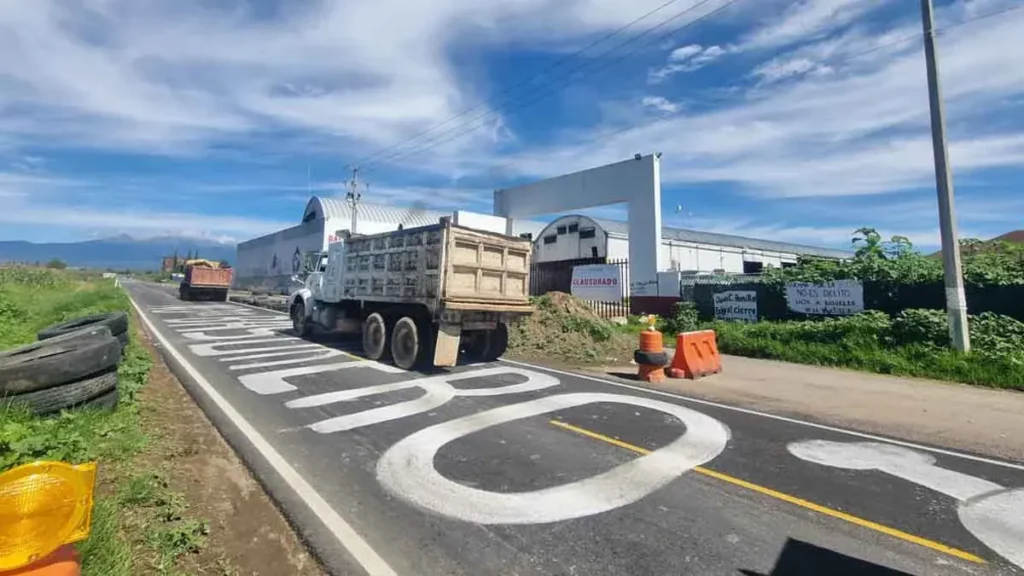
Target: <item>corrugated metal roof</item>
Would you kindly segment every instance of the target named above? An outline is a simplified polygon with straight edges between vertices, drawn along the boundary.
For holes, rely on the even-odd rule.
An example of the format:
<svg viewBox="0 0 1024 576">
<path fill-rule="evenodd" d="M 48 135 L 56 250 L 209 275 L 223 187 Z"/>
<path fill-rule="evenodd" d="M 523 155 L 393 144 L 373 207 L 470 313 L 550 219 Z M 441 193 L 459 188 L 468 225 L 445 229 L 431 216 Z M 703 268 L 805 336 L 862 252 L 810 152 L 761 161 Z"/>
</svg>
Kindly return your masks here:
<svg viewBox="0 0 1024 576">
<path fill-rule="evenodd" d="M 733 247 L 791 253 L 799 255 L 815 256 L 833 258 L 847 258 L 852 257 L 852 253 L 840 250 L 767 240 L 757 239 L 733 235 L 667 227 L 662 227 L 662 237 L 666 239 Z M 595 218 L 591 218 L 608 233 L 628 237 L 629 227 L 627 222 Z"/>
<path fill-rule="evenodd" d="M 442 216 L 452 217 L 454 210 L 443 211 L 412 207 L 399 207 L 369 202 L 360 202 L 358 210 L 359 219 L 397 226 L 400 222 L 405 227 L 412 227 L 436 224 Z M 304 211 L 304 216 L 317 209 L 323 214 L 325 218 L 338 219 L 343 223 L 347 224 L 351 218 L 350 206 L 343 198 L 330 198 L 312 197 Z M 514 230 L 516 234 L 531 232 L 536 236 L 549 223 L 524 220 L 516 220 L 514 224 Z"/>
<path fill-rule="evenodd" d="M 452 216 L 452 211 L 440 211 L 414 207 L 404 208 L 369 202 L 360 202 L 358 209 L 358 218 L 370 221 L 397 225 L 402 224 L 406 227 L 424 226 L 437 223 L 442 216 Z M 318 198 L 312 199 L 318 201 L 325 218 L 340 219 L 347 222 L 351 217 L 351 209 L 348 203 L 342 198 Z"/>
</svg>

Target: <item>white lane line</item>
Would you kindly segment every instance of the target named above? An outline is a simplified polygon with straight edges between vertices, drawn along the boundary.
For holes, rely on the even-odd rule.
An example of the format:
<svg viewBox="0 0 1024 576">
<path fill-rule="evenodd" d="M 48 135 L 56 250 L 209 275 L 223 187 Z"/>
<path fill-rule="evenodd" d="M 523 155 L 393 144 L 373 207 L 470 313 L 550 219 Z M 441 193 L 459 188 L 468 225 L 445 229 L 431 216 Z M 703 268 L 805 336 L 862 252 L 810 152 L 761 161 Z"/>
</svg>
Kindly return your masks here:
<svg viewBox="0 0 1024 576">
<path fill-rule="evenodd" d="M 627 384 L 585 374 L 565 371 L 513 360 L 501 359 L 501 362 L 527 367 L 542 371 L 580 378 L 596 382 L 647 393 L 675 398 L 681 400 L 741 413 L 804 426 L 917 449 L 934 453 L 1016 470 L 1024 471 L 1024 464 L 1020 464 L 967 454 L 951 450 L 926 446 L 910 442 L 807 421 L 706 400 L 660 390 Z"/>
<path fill-rule="evenodd" d="M 324 525 L 345 549 L 362 567 L 370 576 L 398 576 L 387 563 L 356 531 L 282 456 L 203 376 L 200 372 L 185 359 L 156 328 L 130 294 L 129 299 L 150 332 L 182 367 L 211 400 L 264 458 L 267 462 L 303 501 L 309 509 Z"/>
</svg>

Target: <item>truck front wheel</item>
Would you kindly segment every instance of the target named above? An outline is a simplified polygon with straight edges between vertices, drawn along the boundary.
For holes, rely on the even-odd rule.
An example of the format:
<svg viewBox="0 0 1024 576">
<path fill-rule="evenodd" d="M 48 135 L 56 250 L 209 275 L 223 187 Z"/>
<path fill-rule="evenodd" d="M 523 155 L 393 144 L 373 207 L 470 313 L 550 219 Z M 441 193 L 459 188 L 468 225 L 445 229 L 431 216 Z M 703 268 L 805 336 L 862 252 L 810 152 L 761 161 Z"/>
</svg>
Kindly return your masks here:
<svg viewBox="0 0 1024 576">
<path fill-rule="evenodd" d="M 300 301 L 294 304 L 291 309 L 291 317 L 293 325 L 293 329 L 297 337 L 303 338 L 310 334 L 311 327 L 306 314 L 304 303 Z"/>
<path fill-rule="evenodd" d="M 394 326 L 391 341 L 391 352 L 395 365 L 406 370 L 410 370 L 422 364 L 425 360 L 427 345 L 426 339 L 429 335 L 420 330 L 415 320 L 409 317 L 401 317 Z"/>
<path fill-rule="evenodd" d="M 389 351 L 389 342 L 386 323 L 384 317 L 379 313 L 373 313 L 368 316 L 363 324 L 362 337 L 364 354 L 368 359 L 377 361 L 384 360 Z"/>
</svg>

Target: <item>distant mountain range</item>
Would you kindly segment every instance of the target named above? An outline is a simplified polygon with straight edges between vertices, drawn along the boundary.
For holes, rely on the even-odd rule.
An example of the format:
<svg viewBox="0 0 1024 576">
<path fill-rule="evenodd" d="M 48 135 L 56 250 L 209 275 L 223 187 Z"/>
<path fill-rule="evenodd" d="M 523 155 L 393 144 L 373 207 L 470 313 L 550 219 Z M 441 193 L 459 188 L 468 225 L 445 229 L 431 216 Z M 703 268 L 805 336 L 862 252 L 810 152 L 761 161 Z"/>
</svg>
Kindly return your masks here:
<svg viewBox="0 0 1024 576">
<path fill-rule="evenodd" d="M 145 271 L 155 271 L 160 269 L 162 258 L 176 253 L 183 258 L 191 251 L 206 259 L 223 260 L 234 263 L 236 251 L 235 245 L 201 239 L 170 236 L 138 239 L 125 235 L 115 237 L 71 243 L 35 243 L 24 241 L 0 241 L 0 263 L 11 262 L 45 263 L 53 259 L 59 259 L 69 266 L 102 269 Z"/>
</svg>

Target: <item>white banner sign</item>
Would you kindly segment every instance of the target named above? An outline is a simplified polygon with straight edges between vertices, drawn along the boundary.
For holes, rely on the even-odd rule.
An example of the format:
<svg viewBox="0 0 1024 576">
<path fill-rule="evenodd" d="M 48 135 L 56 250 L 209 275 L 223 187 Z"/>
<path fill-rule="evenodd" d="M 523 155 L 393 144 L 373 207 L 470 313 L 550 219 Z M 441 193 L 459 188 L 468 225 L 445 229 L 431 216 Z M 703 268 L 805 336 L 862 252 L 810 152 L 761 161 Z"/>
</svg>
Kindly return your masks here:
<svg viewBox="0 0 1024 576">
<path fill-rule="evenodd" d="M 572 272 L 571 291 L 572 295 L 583 300 L 606 302 L 621 302 L 623 296 L 620 266 L 616 265 L 596 265 L 574 266 Z"/>
<path fill-rule="evenodd" d="M 752 322 L 757 322 L 757 291 L 727 291 L 713 294 L 715 318 L 719 320 L 738 320 Z"/>
<path fill-rule="evenodd" d="M 631 281 L 630 288 L 630 295 L 638 297 L 655 297 L 659 295 L 658 290 L 658 280 L 656 279 L 649 280 Z"/>
<path fill-rule="evenodd" d="M 793 311 L 807 314 L 826 315 L 848 315 L 858 313 L 864 310 L 863 295 L 863 286 L 859 280 L 837 280 L 818 284 L 814 283 L 796 282 L 788 283 L 786 287 L 786 298 L 789 309 Z"/>
</svg>

